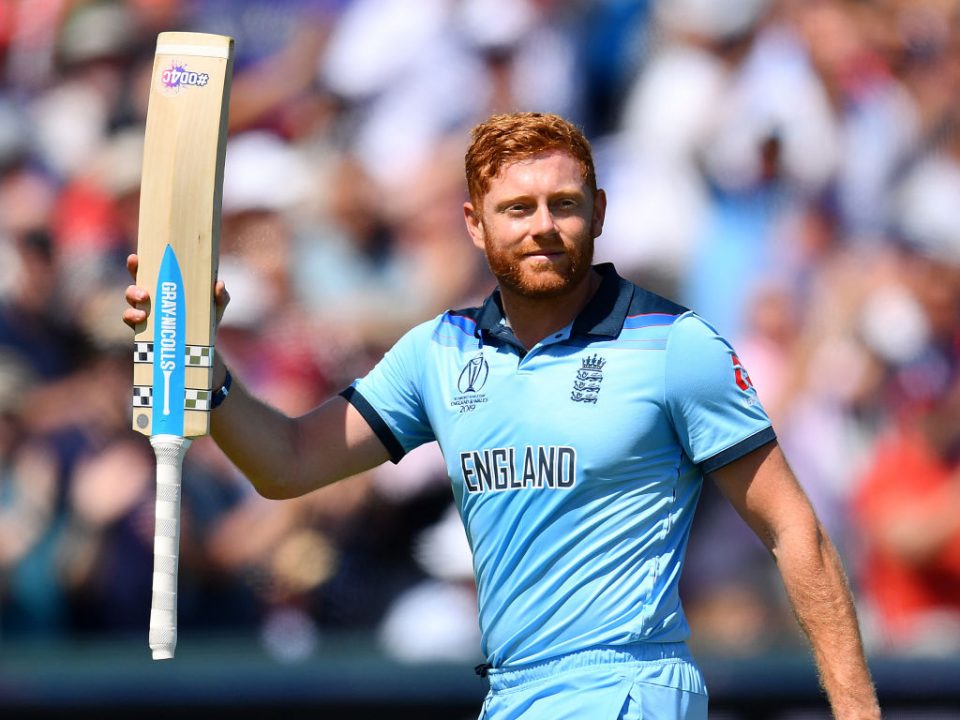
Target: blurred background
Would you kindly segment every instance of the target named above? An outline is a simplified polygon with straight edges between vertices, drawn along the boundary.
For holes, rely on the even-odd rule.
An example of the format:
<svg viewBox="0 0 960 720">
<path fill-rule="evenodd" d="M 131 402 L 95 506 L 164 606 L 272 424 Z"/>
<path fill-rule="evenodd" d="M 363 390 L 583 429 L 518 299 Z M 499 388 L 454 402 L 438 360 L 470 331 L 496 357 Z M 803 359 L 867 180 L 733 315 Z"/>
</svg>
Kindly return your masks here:
<svg viewBox="0 0 960 720">
<path fill-rule="evenodd" d="M 890 717 L 960 718 L 960 0 L 0 0 L 0 715 L 124 717 L 133 712 L 246 716 L 475 718 L 486 686 L 471 669 L 481 661 L 469 558 L 437 448 L 425 446 L 402 461 L 293 502 L 260 499 L 208 438 L 194 443 L 185 460 L 178 657 L 170 663 L 151 663 L 146 643 L 152 566 L 154 459 L 147 440 L 129 429 L 133 334 L 121 323 L 126 255 L 135 249 L 143 129 L 156 34 L 173 29 L 231 34 L 237 50 L 225 175 L 220 273 L 233 295 L 217 344 L 247 386 L 287 413 L 301 413 L 366 372 L 403 330 L 448 308 L 475 304 L 494 284 L 462 227 L 463 159 L 470 127 L 494 111 L 534 110 L 558 112 L 585 128 L 610 205 L 597 253 L 631 279 L 698 311 L 733 341 L 778 429 L 783 448 L 840 550 L 854 587 L 872 666 Z M 682 594 L 712 695 L 713 718 L 826 718 L 809 656 L 768 555 L 707 482 L 688 554 Z"/>
</svg>

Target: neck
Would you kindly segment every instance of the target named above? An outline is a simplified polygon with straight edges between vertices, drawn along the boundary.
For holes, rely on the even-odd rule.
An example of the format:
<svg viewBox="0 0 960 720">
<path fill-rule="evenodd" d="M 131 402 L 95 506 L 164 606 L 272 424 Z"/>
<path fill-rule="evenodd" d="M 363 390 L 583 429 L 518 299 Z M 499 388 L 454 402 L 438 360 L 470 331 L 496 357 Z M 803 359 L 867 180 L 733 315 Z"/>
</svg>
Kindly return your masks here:
<svg viewBox="0 0 960 720">
<path fill-rule="evenodd" d="M 532 298 L 509 290 L 501 286 L 500 291 L 503 310 L 515 336 L 528 350 L 548 336 L 570 324 L 580 313 L 591 299 L 601 284 L 601 277 L 593 268 L 578 285 L 561 295 L 547 298 Z"/>
</svg>

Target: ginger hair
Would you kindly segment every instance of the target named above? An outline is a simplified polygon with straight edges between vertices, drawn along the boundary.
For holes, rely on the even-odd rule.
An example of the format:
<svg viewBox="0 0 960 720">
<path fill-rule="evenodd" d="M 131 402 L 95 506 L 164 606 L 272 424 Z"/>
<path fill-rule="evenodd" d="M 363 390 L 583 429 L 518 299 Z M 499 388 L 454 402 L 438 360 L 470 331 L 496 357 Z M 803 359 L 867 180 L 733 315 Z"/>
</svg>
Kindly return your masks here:
<svg viewBox="0 0 960 720">
<path fill-rule="evenodd" d="M 472 141 L 465 157 L 465 171 L 469 195 L 474 207 L 478 208 L 492 181 L 506 165 L 554 150 L 559 150 L 569 153 L 580 165 L 584 182 L 594 195 L 597 190 L 597 185 L 594 164 L 590 144 L 580 129 L 558 115 L 532 112 L 522 112 L 511 114 L 495 114 L 471 130 Z"/>
</svg>

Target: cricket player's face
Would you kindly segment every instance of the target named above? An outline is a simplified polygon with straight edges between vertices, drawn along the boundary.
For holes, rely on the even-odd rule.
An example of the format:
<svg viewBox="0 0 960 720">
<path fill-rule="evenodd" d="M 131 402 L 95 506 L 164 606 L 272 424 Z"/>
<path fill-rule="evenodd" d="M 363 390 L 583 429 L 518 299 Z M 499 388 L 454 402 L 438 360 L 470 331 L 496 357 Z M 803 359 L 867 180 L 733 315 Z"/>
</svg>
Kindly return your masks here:
<svg viewBox="0 0 960 720">
<path fill-rule="evenodd" d="M 602 189 L 594 195 L 583 180 L 579 163 L 568 153 L 556 150 L 505 165 L 493 180 L 478 209 L 468 202 L 464 207 L 467 226 L 475 245 L 484 250 L 491 270 L 504 290 L 529 298 L 549 298 L 559 296 L 580 284 L 587 276 L 593 259 L 594 239 L 601 234 L 606 202 Z"/>
</svg>

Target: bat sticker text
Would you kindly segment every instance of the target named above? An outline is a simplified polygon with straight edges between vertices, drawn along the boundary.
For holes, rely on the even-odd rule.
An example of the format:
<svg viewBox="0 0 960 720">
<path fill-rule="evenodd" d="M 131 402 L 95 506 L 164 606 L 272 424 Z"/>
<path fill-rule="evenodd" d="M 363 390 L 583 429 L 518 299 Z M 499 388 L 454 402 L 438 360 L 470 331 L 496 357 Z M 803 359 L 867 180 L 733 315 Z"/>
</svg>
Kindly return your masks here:
<svg viewBox="0 0 960 720">
<path fill-rule="evenodd" d="M 160 79 L 164 87 L 171 89 L 177 89 L 183 86 L 197 86 L 201 87 L 206 86 L 209 80 L 209 74 L 192 71 L 187 70 L 184 65 L 178 64 L 173 64 L 170 68 L 164 69 L 161 73 Z"/>
</svg>

